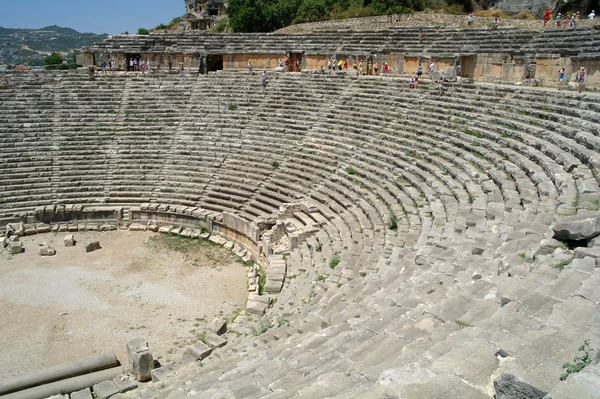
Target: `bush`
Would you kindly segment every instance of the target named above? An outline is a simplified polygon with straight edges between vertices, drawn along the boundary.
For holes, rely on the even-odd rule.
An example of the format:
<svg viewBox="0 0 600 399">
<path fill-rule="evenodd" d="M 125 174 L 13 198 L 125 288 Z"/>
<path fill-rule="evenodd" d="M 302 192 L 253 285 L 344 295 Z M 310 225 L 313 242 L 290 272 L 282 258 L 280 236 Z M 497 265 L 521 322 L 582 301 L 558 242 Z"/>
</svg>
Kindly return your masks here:
<svg viewBox="0 0 600 399">
<path fill-rule="evenodd" d="M 562 366 L 565 371 L 559 378 L 562 381 L 566 380 L 569 375 L 575 373 L 579 372 L 592 362 L 592 358 L 591 353 L 594 349 L 590 349 L 590 340 L 586 339 L 581 347 L 579 347 L 579 352 L 583 352 L 581 356 L 574 356 L 574 364 L 567 362 Z"/>
<path fill-rule="evenodd" d="M 149 35 L 149 33 L 150 33 L 148 29 L 144 28 L 139 28 L 138 31 L 138 35 Z"/>
<path fill-rule="evenodd" d="M 524 20 L 535 20 L 536 18 L 536 17 L 529 13 L 525 11 L 522 11 L 515 15 L 516 20 L 517 19 Z"/>
<path fill-rule="evenodd" d="M 229 19 L 227 18 L 225 18 L 223 19 L 217 23 L 213 29 L 213 32 L 217 32 L 218 33 L 228 31 L 229 25 Z"/>
<path fill-rule="evenodd" d="M 348 175 L 352 175 L 356 174 L 356 170 L 355 169 L 351 167 L 346 167 L 348 168 L 345 168 L 346 173 L 350 174 Z"/>
<path fill-rule="evenodd" d="M 503 11 L 496 9 L 491 9 L 487 10 L 481 10 L 475 13 L 476 16 L 493 18 L 497 17 L 501 19 L 509 19 L 511 18 L 508 14 Z"/>
<path fill-rule="evenodd" d="M 397 230 L 398 227 L 397 222 L 397 217 L 393 210 L 390 207 L 389 211 L 389 215 L 388 228 L 391 230 Z"/>
</svg>

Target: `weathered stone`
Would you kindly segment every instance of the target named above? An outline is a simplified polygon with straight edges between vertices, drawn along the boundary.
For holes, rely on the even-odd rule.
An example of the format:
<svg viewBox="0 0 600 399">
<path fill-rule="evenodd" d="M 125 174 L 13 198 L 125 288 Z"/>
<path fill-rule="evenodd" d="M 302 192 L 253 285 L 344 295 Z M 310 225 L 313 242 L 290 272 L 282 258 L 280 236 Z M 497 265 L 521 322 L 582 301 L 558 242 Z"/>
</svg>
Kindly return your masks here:
<svg viewBox="0 0 600 399">
<path fill-rule="evenodd" d="M 214 334 L 210 334 L 206 336 L 205 341 L 208 346 L 214 349 L 217 348 L 221 347 L 226 345 L 228 341 L 224 338 L 218 335 Z"/>
<path fill-rule="evenodd" d="M 512 399 L 516 398 L 529 399 L 541 399 L 547 394 L 524 382 L 519 380 L 516 376 L 509 374 L 503 374 L 502 376 L 494 381 L 494 387 L 496 392 L 495 399 Z"/>
<path fill-rule="evenodd" d="M 90 252 L 101 249 L 101 247 L 99 241 L 94 241 L 96 240 L 87 242 L 85 246 L 86 252 Z"/>
<path fill-rule="evenodd" d="M 47 245 L 42 245 L 39 250 L 39 254 L 42 256 L 52 256 L 56 254 L 56 250 L 51 246 Z"/>
<path fill-rule="evenodd" d="M 153 356 L 149 349 L 147 341 L 142 338 L 136 338 L 127 343 L 126 347 L 128 356 L 129 368 L 136 380 L 141 382 L 148 381 L 152 378 L 151 372 L 154 366 L 154 361 Z"/>
<path fill-rule="evenodd" d="M 587 256 L 589 256 L 595 258 L 600 258 L 600 247 L 594 247 L 590 248 L 586 247 L 577 247 L 574 252 L 575 257 L 576 259 L 583 258 Z"/>
<path fill-rule="evenodd" d="M 111 231 L 116 230 L 116 226 L 109 224 L 103 224 L 99 226 L 99 231 Z"/>
<path fill-rule="evenodd" d="M 34 225 L 30 224 L 26 224 L 24 227 L 24 234 L 27 235 L 32 235 L 37 234 L 37 231 Z"/>
<path fill-rule="evenodd" d="M 169 225 L 167 226 L 163 226 L 158 229 L 158 232 L 163 233 L 170 233 L 170 232 L 173 228 L 173 226 Z"/>
<path fill-rule="evenodd" d="M 556 224 L 553 228 L 555 234 L 555 238 L 559 240 L 579 240 L 588 239 L 600 235 L 600 215 L 583 216 L 577 215 L 576 216 L 568 217 Z"/>
<path fill-rule="evenodd" d="M 36 225 L 36 229 L 38 233 L 43 233 L 50 232 L 52 227 L 44 223 L 40 223 Z"/>
<path fill-rule="evenodd" d="M 85 389 L 71 393 L 70 396 L 71 399 L 93 399 L 93 397 L 90 388 L 85 388 Z"/>
<path fill-rule="evenodd" d="M 133 223 L 129 225 L 129 230 L 134 231 L 146 231 L 147 227 L 148 226 L 137 223 Z"/>
<path fill-rule="evenodd" d="M 22 252 L 23 252 L 23 246 L 21 242 L 17 241 L 11 241 L 10 244 L 10 253 L 13 254 L 18 254 Z"/>
<path fill-rule="evenodd" d="M 120 392 L 119 391 L 115 383 L 111 380 L 107 380 L 93 386 L 93 391 L 95 396 L 99 399 L 107 399 L 116 394 Z"/>
<path fill-rule="evenodd" d="M 112 380 L 115 384 L 120 393 L 123 393 L 134 389 L 138 386 L 135 380 L 129 376 L 124 374 L 116 377 Z"/>
<path fill-rule="evenodd" d="M 208 327 L 209 331 L 213 332 L 214 334 L 221 335 L 227 332 L 227 319 L 215 318 L 209 325 Z"/>
<path fill-rule="evenodd" d="M 190 354 L 196 358 L 196 359 L 201 360 L 205 358 L 211 354 L 212 352 L 212 348 L 202 342 L 199 341 L 189 347 Z"/>
<path fill-rule="evenodd" d="M 64 246 L 66 247 L 70 247 L 75 245 L 76 243 L 76 241 L 73 234 L 66 234 L 64 238 Z"/>
</svg>

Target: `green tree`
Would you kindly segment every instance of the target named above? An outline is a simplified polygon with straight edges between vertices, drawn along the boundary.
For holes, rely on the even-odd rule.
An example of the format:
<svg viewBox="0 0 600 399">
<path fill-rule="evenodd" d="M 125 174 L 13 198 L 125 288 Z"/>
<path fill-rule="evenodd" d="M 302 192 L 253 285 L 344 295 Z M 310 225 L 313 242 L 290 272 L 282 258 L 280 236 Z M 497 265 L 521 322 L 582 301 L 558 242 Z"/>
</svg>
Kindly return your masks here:
<svg viewBox="0 0 600 399">
<path fill-rule="evenodd" d="M 49 66 L 50 65 L 58 65 L 63 63 L 63 58 L 61 54 L 57 52 L 52 52 L 49 56 L 45 57 L 43 61 L 43 65 Z"/>
<path fill-rule="evenodd" d="M 138 35 L 149 35 L 149 33 L 150 33 L 148 29 L 144 28 L 139 28 L 138 31 Z"/>
</svg>

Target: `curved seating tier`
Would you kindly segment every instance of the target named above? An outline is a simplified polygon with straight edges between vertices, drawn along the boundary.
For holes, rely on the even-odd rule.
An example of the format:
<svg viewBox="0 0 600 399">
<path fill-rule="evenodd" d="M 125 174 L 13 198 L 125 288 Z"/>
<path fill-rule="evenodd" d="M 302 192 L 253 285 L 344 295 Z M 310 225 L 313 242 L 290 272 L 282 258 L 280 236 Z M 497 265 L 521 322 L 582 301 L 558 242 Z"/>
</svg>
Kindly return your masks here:
<svg viewBox="0 0 600 399">
<path fill-rule="evenodd" d="M 288 278 L 274 308 L 266 314 L 272 327 L 258 336 L 245 329 L 230 335 L 230 344 L 197 366 L 185 368 L 169 381 L 148 385 L 135 393 L 147 397 L 176 397 L 178 391 L 232 392 L 236 397 L 376 397 L 390 388 L 410 398 L 427 388 L 433 396 L 451 392 L 453 397 L 489 397 L 493 379 L 507 370 L 542 390 L 551 391 L 558 382 L 562 364 L 570 360 L 584 337 L 600 343 L 597 312 L 600 297 L 590 288 L 600 277 L 588 258 L 576 259 L 562 271 L 549 255 L 546 263 L 528 263 L 525 254 L 549 236 L 550 226 L 564 216 L 598 211 L 600 194 L 600 125 L 598 96 L 512 86 L 455 85 L 441 98 L 427 82 L 410 91 L 404 79 L 288 74 L 273 76 L 265 90 L 255 76 L 232 74 L 207 75 L 101 76 L 91 83 L 78 74 L 43 74 L 39 76 L 8 74 L 0 78 L 1 134 L 2 219 L 26 215 L 40 205 L 63 204 L 138 206 L 143 203 L 192 206 L 218 213 L 226 211 L 248 221 L 276 212 L 282 204 L 303 201 L 319 209 L 321 221 L 299 214 L 291 221 L 298 226 L 319 225 L 320 229 L 287 254 Z M 501 348 L 509 355 L 508 361 L 494 355 Z M 235 320 L 240 327 L 247 315 Z M 394 214 L 397 227 L 389 228 Z"/>
</svg>

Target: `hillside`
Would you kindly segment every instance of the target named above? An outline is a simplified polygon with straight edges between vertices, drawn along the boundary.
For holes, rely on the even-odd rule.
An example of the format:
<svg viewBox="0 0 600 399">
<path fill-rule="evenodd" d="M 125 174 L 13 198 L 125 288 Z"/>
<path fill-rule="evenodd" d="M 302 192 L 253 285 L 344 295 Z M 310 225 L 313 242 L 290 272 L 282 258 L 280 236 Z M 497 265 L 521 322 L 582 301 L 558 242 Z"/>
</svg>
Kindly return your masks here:
<svg viewBox="0 0 600 399">
<path fill-rule="evenodd" d="M 80 33 L 73 29 L 56 26 L 48 26 L 40 29 L 16 29 L 0 27 L 0 64 L 14 65 L 18 64 L 39 65 L 42 59 L 50 53 L 54 51 L 60 52 L 64 56 L 77 50 L 84 46 L 88 46 L 96 42 L 104 40 L 107 34 Z"/>
</svg>

